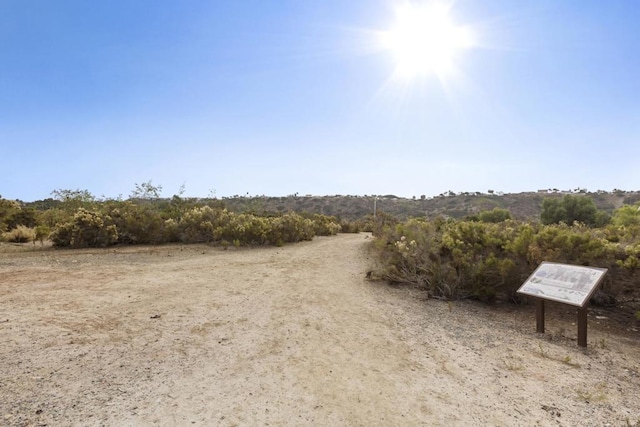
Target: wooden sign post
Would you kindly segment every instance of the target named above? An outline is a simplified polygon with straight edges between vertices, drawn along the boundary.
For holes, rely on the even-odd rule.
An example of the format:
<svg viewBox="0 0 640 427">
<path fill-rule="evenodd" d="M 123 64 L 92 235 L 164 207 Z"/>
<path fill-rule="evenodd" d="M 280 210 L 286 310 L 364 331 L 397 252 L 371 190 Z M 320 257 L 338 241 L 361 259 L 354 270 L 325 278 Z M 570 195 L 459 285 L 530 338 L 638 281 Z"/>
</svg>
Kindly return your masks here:
<svg viewBox="0 0 640 427">
<path fill-rule="evenodd" d="M 545 313 L 545 300 L 550 300 L 578 307 L 578 346 L 587 347 L 587 317 L 589 300 L 605 276 L 607 269 L 602 268 L 579 266 L 547 262 L 543 262 L 538 267 L 524 283 L 517 292 L 536 298 L 536 324 L 538 333 L 544 333 Z"/>
</svg>

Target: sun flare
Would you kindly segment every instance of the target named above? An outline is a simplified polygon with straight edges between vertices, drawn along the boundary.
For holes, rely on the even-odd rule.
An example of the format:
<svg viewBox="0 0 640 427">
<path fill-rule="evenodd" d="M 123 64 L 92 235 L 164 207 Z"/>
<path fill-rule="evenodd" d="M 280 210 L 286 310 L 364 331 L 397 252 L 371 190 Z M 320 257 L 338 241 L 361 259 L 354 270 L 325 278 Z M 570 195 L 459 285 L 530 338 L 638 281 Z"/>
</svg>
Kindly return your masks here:
<svg viewBox="0 0 640 427">
<path fill-rule="evenodd" d="M 396 22 L 393 28 L 383 33 L 381 38 L 384 48 L 390 50 L 393 54 L 397 63 L 396 74 L 403 78 L 411 78 L 421 75 L 434 74 L 441 78 L 454 69 L 455 61 L 460 52 L 473 46 L 474 42 L 472 34 L 468 27 L 458 26 L 451 21 L 449 13 L 450 8 L 439 4 L 432 4 L 418 7 L 407 4 L 396 10 Z"/>
</svg>

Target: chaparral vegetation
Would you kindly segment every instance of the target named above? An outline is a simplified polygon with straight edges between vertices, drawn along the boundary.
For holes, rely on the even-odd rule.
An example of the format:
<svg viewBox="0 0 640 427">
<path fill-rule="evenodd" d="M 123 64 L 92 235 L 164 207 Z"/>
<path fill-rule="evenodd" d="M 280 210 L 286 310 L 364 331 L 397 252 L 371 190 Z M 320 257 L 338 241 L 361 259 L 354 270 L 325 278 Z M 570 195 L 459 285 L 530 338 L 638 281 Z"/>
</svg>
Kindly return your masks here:
<svg viewBox="0 0 640 427">
<path fill-rule="evenodd" d="M 339 232 L 374 231 L 372 245 L 376 263 L 369 276 L 387 281 L 418 286 L 434 298 L 522 301 L 516 291 L 541 261 L 548 261 L 607 268 L 609 273 L 593 300 L 595 304 L 614 306 L 622 304 L 637 311 L 640 303 L 640 205 L 637 193 L 573 191 L 568 194 L 553 190 L 531 194 L 526 203 L 539 209 L 524 211 L 505 201 L 506 195 L 471 193 L 443 194 L 436 198 L 400 199 L 395 196 L 329 197 L 336 204 L 330 205 L 322 198 L 292 195 L 285 198 L 245 197 L 196 199 L 182 197 L 182 191 L 168 200 L 160 197 L 162 187 L 148 182 L 136 185 L 128 199 L 98 199 L 86 190 L 55 190 L 51 199 L 28 203 L 0 198 L 0 236 L 3 241 L 20 243 L 50 240 L 55 248 L 101 247 L 120 244 L 206 243 L 219 246 L 274 245 L 310 240 L 317 235 L 334 235 Z M 430 202 L 437 209 L 416 216 L 416 206 L 424 207 Z M 374 198 L 383 209 L 371 210 Z M 619 202 L 617 207 L 611 206 L 612 197 Z M 453 217 L 443 212 L 458 212 Z"/>
<path fill-rule="evenodd" d="M 432 297 L 446 299 L 472 298 L 486 301 L 505 300 L 520 302 L 522 298 L 515 292 L 542 261 L 607 268 L 608 272 L 603 284 L 591 300 L 596 305 L 637 307 L 640 300 L 640 203 L 623 206 L 613 211 L 613 215 L 598 210 L 592 200 L 584 196 L 567 195 L 561 200 L 545 199 L 542 204 L 541 221 L 513 220 L 507 210 L 494 209 L 461 220 L 439 217 L 432 219 L 414 218 L 397 224 L 385 218 L 376 224 L 373 248 L 379 263 L 371 275 L 391 282 L 409 284 L 426 290 Z"/>
<path fill-rule="evenodd" d="M 288 212 L 284 213 L 252 212 L 237 213 L 226 209 L 223 202 L 211 200 L 186 199 L 177 194 L 168 200 L 158 198 L 161 187 L 154 186 L 149 182 L 140 185 L 136 184 L 136 189 L 128 200 L 97 200 L 87 190 L 57 190 L 52 193 L 56 198 L 35 203 L 35 207 L 22 207 L 20 202 L 0 199 L 0 228 L 4 240 L 18 243 L 50 239 L 54 247 L 103 247 L 118 244 L 208 243 L 224 246 L 267 245 L 281 246 L 286 243 L 310 240 L 317 235 L 334 235 L 343 229 L 336 217 L 317 214 Z M 354 231 L 358 230 L 357 226 L 351 225 Z"/>
</svg>

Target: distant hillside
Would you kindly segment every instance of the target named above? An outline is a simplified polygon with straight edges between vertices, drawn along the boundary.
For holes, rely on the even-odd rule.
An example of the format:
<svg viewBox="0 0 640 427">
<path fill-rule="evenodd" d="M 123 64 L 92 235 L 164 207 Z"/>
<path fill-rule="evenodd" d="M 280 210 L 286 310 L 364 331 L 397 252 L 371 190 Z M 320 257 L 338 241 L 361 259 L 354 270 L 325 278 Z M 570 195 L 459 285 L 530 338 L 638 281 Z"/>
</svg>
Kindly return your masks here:
<svg viewBox="0 0 640 427">
<path fill-rule="evenodd" d="M 632 204 L 640 200 L 640 191 L 589 192 L 582 190 L 567 192 L 556 190 L 511 194 L 493 193 L 494 194 L 476 193 L 442 194 L 436 197 L 411 199 L 397 197 L 393 195 L 377 196 L 376 206 L 378 210 L 403 219 L 410 217 L 432 217 L 443 215 L 455 218 L 460 218 L 497 207 L 509 210 L 516 219 L 537 219 L 540 215 L 543 198 L 562 198 L 566 194 L 589 196 L 594 200 L 598 208 L 610 212 L 624 204 Z M 291 195 L 286 197 L 272 197 L 264 196 L 223 198 L 224 204 L 232 211 L 273 212 L 283 212 L 290 211 L 316 213 L 337 216 L 347 219 L 359 219 L 374 212 L 374 196 L 307 196 Z"/>
<path fill-rule="evenodd" d="M 494 193 L 457 193 L 449 192 L 435 197 L 403 198 L 392 195 L 364 196 L 335 195 L 331 196 L 301 196 L 296 194 L 283 197 L 255 196 L 244 196 L 224 197 L 220 199 L 202 199 L 188 198 L 183 200 L 194 203 L 205 203 L 212 206 L 224 204 L 228 209 L 237 212 L 251 212 L 257 214 L 294 211 L 330 215 L 352 220 L 360 219 L 374 212 L 374 199 L 378 211 L 390 214 L 402 220 L 411 217 L 435 217 L 441 215 L 454 218 L 461 218 L 498 207 L 509 210 L 516 219 L 539 219 L 542 202 L 544 198 L 561 198 L 568 194 L 591 197 L 599 209 L 610 212 L 624 204 L 632 204 L 640 201 L 640 191 L 627 191 L 615 190 L 611 192 L 590 192 L 580 189 L 572 191 L 548 190 L 512 194 Z M 61 202 L 52 198 L 23 204 L 40 211 L 59 206 Z M 159 199 L 145 200 L 149 203 L 169 204 L 170 199 Z"/>
</svg>

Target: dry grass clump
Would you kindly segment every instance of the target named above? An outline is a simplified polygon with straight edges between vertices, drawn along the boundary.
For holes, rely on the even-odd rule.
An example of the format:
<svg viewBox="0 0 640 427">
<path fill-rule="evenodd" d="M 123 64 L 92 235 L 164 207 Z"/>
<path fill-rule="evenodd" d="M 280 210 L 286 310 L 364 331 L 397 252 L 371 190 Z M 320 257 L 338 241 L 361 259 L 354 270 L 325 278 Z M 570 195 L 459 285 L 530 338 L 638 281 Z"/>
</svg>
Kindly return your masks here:
<svg viewBox="0 0 640 427">
<path fill-rule="evenodd" d="M 2 233 L 2 240 L 14 243 L 24 243 L 31 242 L 36 240 L 36 229 L 27 227 L 22 225 L 18 225 L 15 229 Z"/>
</svg>

